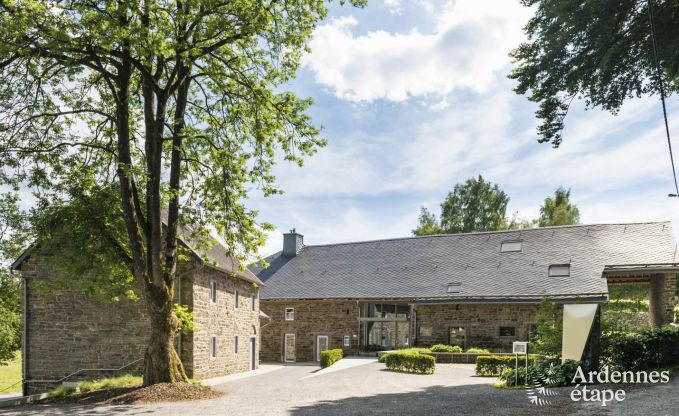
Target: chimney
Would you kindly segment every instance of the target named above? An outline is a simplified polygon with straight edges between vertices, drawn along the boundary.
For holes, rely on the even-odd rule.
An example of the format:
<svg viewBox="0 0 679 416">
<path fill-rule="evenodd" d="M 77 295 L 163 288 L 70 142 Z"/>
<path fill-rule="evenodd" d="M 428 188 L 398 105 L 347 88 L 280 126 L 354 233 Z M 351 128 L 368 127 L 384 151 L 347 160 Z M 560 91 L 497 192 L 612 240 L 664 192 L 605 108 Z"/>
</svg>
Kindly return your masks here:
<svg viewBox="0 0 679 416">
<path fill-rule="evenodd" d="M 294 228 L 288 233 L 284 233 L 283 250 L 282 256 L 290 258 L 295 257 L 301 250 L 303 247 L 303 235 L 297 233 Z"/>
</svg>

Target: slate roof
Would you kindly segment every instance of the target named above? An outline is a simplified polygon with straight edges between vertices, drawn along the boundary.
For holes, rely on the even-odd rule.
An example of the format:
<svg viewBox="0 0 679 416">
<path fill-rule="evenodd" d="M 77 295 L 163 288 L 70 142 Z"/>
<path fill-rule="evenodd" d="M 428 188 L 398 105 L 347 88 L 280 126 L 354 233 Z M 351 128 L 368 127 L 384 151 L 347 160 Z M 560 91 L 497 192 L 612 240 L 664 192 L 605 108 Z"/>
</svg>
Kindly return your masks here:
<svg viewBox="0 0 679 416">
<path fill-rule="evenodd" d="M 340 298 L 441 299 L 526 298 L 587 296 L 605 298 L 608 286 L 602 273 L 607 265 L 676 263 L 676 243 L 670 221 L 650 223 L 607 224 L 549 227 L 510 231 L 428 236 L 336 244 L 304 246 L 296 257 L 286 258 L 279 252 L 265 259 L 271 264 L 266 270 L 258 266 L 252 269 L 265 284 L 260 293 L 262 299 L 317 299 Z M 570 277 L 547 277 L 550 264 L 570 264 Z M 507 240 L 522 240 L 522 252 L 500 252 L 501 243 Z M 460 294 L 447 294 L 447 285 L 453 282 L 461 283 Z M 667 266 L 674 270 L 677 264 Z"/>
</svg>

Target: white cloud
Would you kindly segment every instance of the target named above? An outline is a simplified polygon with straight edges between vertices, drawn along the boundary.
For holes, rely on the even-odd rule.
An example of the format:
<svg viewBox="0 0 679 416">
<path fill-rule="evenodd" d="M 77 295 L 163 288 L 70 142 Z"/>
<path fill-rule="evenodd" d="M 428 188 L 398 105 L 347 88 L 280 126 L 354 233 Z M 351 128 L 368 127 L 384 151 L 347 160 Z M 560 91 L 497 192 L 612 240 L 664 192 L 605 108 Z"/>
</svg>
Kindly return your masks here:
<svg viewBox="0 0 679 416">
<path fill-rule="evenodd" d="M 401 14 L 402 10 L 403 10 L 402 5 L 400 0 L 383 0 L 384 5 L 385 5 L 390 12 L 391 13 L 397 14 Z"/>
<path fill-rule="evenodd" d="M 336 96 L 347 100 L 369 102 L 379 99 L 401 102 L 415 96 L 444 96 L 456 89 L 469 89 L 479 92 L 487 91 L 508 63 L 507 53 L 520 42 L 523 36 L 521 29 L 530 14 L 530 10 L 513 1 L 491 1 L 459 0 L 448 4 L 440 10 L 431 11 L 437 14 L 437 23 L 432 33 L 427 33 L 416 28 L 404 33 L 391 33 L 384 31 L 374 31 L 361 35 L 354 35 L 353 30 L 359 23 L 351 16 L 333 19 L 327 24 L 317 27 L 310 45 L 313 52 L 304 58 L 304 65 L 314 73 L 317 82 L 330 88 Z"/>
</svg>

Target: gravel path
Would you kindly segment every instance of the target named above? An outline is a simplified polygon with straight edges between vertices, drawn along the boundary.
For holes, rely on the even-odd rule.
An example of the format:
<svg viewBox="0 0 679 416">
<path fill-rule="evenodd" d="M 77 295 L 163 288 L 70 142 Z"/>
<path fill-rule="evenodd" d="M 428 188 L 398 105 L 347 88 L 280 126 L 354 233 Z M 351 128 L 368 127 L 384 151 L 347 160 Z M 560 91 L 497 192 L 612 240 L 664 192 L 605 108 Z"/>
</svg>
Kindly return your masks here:
<svg viewBox="0 0 679 416">
<path fill-rule="evenodd" d="M 285 366 L 278 370 L 255 376 L 232 381 L 214 387 L 227 394 L 219 399 L 190 402 L 127 406 L 30 405 L 11 409 L 0 409 L 0 414 L 47 415 L 86 415 L 113 414 L 138 415 L 144 414 L 181 415 L 279 415 L 283 414 L 324 416 L 329 415 L 405 415 L 412 414 L 435 415 L 635 415 L 650 414 L 654 416 L 679 415 L 679 382 L 677 378 L 669 384 L 647 388 L 630 387 L 625 402 L 602 407 L 598 404 L 573 403 L 569 397 L 571 388 L 554 389 L 560 394 L 550 398 L 551 406 L 538 406 L 531 404 L 526 391 L 498 389 L 489 386 L 495 379 L 475 377 L 473 365 L 453 364 L 439 364 L 434 375 L 417 375 L 386 372 L 382 364 L 372 363 L 313 377 L 307 377 L 318 370 L 318 366 L 302 365 Z"/>
</svg>

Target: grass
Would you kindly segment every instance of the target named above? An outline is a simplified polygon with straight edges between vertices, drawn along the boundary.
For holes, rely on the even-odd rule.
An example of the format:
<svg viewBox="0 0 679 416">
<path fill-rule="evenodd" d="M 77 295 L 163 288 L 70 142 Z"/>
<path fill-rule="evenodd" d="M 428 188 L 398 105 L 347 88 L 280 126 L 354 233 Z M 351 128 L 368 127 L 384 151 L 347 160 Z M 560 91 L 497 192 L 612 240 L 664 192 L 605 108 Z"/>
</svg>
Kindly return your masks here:
<svg viewBox="0 0 679 416">
<path fill-rule="evenodd" d="M 21 380 L 22 382 L 22 363 L 20 351 L 16 351 L 14 359 L 9 361 L 9 365 L 5 366 L 0 366 L 0 394 L 3 394 L 16 392 L 20 392 L 22 389 Z"/>
<path fill-rule="evenodd" d="M 67 397 L 76 394 L 80 394 L 100 390 L 119 388 L 142 386 L 142 377 L 128 374 L 116 377 L 99 379 L 90 381 L 84 381 L 80 382 L 74 387 L 61 386 L 50 392 L 49 397 L 52 398 L 56 398 Z"/>
</svg>

